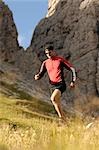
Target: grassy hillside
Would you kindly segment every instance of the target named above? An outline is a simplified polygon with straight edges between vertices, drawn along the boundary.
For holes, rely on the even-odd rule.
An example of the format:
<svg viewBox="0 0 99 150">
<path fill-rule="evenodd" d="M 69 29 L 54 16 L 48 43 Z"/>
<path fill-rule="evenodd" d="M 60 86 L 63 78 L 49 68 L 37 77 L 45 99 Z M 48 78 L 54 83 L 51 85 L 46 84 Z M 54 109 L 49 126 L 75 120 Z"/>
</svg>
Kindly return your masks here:
<svg viewBox="0 0 99 150">
<path fill-rule="evenodd" d="M 18 79 L 14 76 L 16 76 L 16 73 L 8 73 L 8 68 L 6 72 L 5 72 L 1 70 L 0 73 L 1 74 L 0 79 L 0 92 L 1 90 L 0 97 L 0 150 L 54 150 L 98 150 L 99 148 L 99 121 L 98 119 L 89 123 L 89 124 L 81 119 L 75 118 L 73 117 L 67 121 L 68 122 L 64 124 L 59 122 L 55 111 L 52 105 L 51 104 L 44 101 L 42 101 L 30 95 L 26 91 L 19 88 L 18 85 Z"/>
<path fill-rule="evenodd" d="M 33 101 L 17 99 L 15 99 L 1 95 L 0 98 L 0 120 L 5 122 L 7 121 L 8 123 L 15 122 L 15 124 L 17 124 L 21 125 L 21 123 L 22 119 L 26 118 L 28 119 L 32 118 L 36 118 L 40 117 L 41 118 L 51 119 L 54 118 L 50 116 L 54 115 L 49 113 L 53 112 L 51 113 L 55 112 L 53 111 L 53 107 L 49 105 L 44 102 L 41 102 L 40 100 L 40 104 L 38 100 L 34 99 L 33 100 Z M 27 121 L 26 123 L 22 124 L 23 126 L 27 125 Z"/>
<path fill-rule="evenodd" d="M 72 119 L 69 123 L 68 121 L 68 126 L 65 124 L 60 126 L 58 122 L 57 123 L 57 118 L 53 113 L 54 111 L 52 106 L 44 102 L 42 102 L 36 99 L 30 98 L 32 99 L 24 99 L 17 99 L 1 94 L 0 97 L 0 150 L 14 150 L 12 149 L 19 150 L 76 150 L 98 150 L 99 146 L 99 122 L 97 121 L 92 124 L 93 123 L 91 123 L 86 126 L 86 123 L 79 119 Z"/>
</svg>

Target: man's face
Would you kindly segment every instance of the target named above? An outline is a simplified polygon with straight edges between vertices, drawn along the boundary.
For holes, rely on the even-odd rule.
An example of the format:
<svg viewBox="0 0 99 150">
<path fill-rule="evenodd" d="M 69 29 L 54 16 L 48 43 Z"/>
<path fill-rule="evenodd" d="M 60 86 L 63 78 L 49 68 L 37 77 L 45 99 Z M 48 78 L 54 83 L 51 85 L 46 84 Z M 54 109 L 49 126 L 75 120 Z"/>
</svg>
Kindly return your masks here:
<svg viewBox="0 0 99 150">
<path fill-rule="evenodd" d="M 47 50 L 46 48 L 45 53 L 48 58 L 50 58 L 54 56 L 54 54 L 53 50 Z"/>
</svg>

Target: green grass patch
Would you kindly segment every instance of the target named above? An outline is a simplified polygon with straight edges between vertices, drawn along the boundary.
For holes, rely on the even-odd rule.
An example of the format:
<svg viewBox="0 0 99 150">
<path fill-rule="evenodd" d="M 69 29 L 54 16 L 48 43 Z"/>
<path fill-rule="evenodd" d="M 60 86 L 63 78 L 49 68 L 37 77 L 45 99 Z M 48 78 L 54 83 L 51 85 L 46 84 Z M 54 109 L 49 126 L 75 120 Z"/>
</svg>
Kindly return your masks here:
<svg viewBox="0 0 99 150">
<path fill-rule="evenodd" d="M 49 115 L 53 115 L 53 114 L 55 115 L 56 113 L 53 106 L 50 104 L 44 101 L 38 100 L 37 98 L 33 97 L 24 91 L 20 90 L 17 88 L 17 84 L 10 84 L 6 83 L 3 81 L 1 81 L 1 86 L 5 87 L 7 90 L 10 90 L 10 92 L 5 96 L 9 97 L 9 93 L 10 93 L 10 97 L 12 95 L 12 99 L 14 98 L 15 100 L 16 98 L 16 105 L 21 105 L 19 106 L 24 107 L 32 111 L 35 111 L 39 113 Z M 17 96 L 17 97 L 14 96 L 13 98 L 13 96 L 15 92 Z"/>
<path fill-rule="evenodd" d="M 0 120 L 3 122 L 4 119 L 4 122 L 15 122 L 20 124 L 22 122 L 22 118 L 25 126 L 27 124 L 27 120 L 25 123 L 24 118 L 28 120 L 29 119 L 33 120 L 31 119 L 35 118 L 40 118 L 44 119 L 44 118 L 48 120 L 52 120 L 52 115 L 47 116 L 49 115 L 46 114 L 50 114 L 52 109 L 53 107 L 49 105 L 46 103 L 41 103 L 41 101 L 39 105 L 39 102 L 35 100 L 33 101 L 15 99 L 1 95 L 0 98 Z M 41 104 L 45 106 L 41 107 L 43 106 L 40 107 Z M 43 109 L 46 108 L 46 110 Z M 48 106 L 48 110 L 47 108 Z M 50 113 L 49 112 L 50 109 Z"/>
</svg>

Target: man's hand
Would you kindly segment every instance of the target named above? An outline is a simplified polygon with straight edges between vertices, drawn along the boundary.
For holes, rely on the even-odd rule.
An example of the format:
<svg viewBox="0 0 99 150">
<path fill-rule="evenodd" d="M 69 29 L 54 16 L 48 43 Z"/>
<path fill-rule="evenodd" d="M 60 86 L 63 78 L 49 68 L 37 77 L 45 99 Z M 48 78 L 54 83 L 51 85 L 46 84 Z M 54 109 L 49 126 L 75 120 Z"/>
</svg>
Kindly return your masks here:
<svg viewBox="0 0 99 150">
<path fill-rule="evenodd" d="M 34 77 L 35 80 L 38 80 L 40 76 L 38 75 L 40 74 L 36 74 Z"/>
<path fill-rule="evenodd" d="M 71 88 L 74 88 L 75 87 L 75 83 L 73 82 L 71 82 L 70 85 Z"/>
</svg>

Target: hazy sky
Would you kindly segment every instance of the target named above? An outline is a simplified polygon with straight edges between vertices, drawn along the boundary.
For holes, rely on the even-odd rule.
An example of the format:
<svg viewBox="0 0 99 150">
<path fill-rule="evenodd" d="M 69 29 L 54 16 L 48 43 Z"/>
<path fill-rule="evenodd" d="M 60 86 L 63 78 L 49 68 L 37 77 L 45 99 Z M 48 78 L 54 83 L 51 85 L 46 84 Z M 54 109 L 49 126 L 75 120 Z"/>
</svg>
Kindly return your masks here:
<svg viewBox="0 0 99 150">
<path fill-rule="evenodd" d="M 9 6 L 10 10 L 13 12 L 14 23 L 15 22 L 19 36 L 18 37 L 19 44 L 25 48 L 27 48 L 30 44 L 31 39 L 33 34 L 33 31 L 38 23 L 39 23 L 40 20 L 46 16 L 48 4 L 48 0 L 2 0 Z"/>
</svg>

